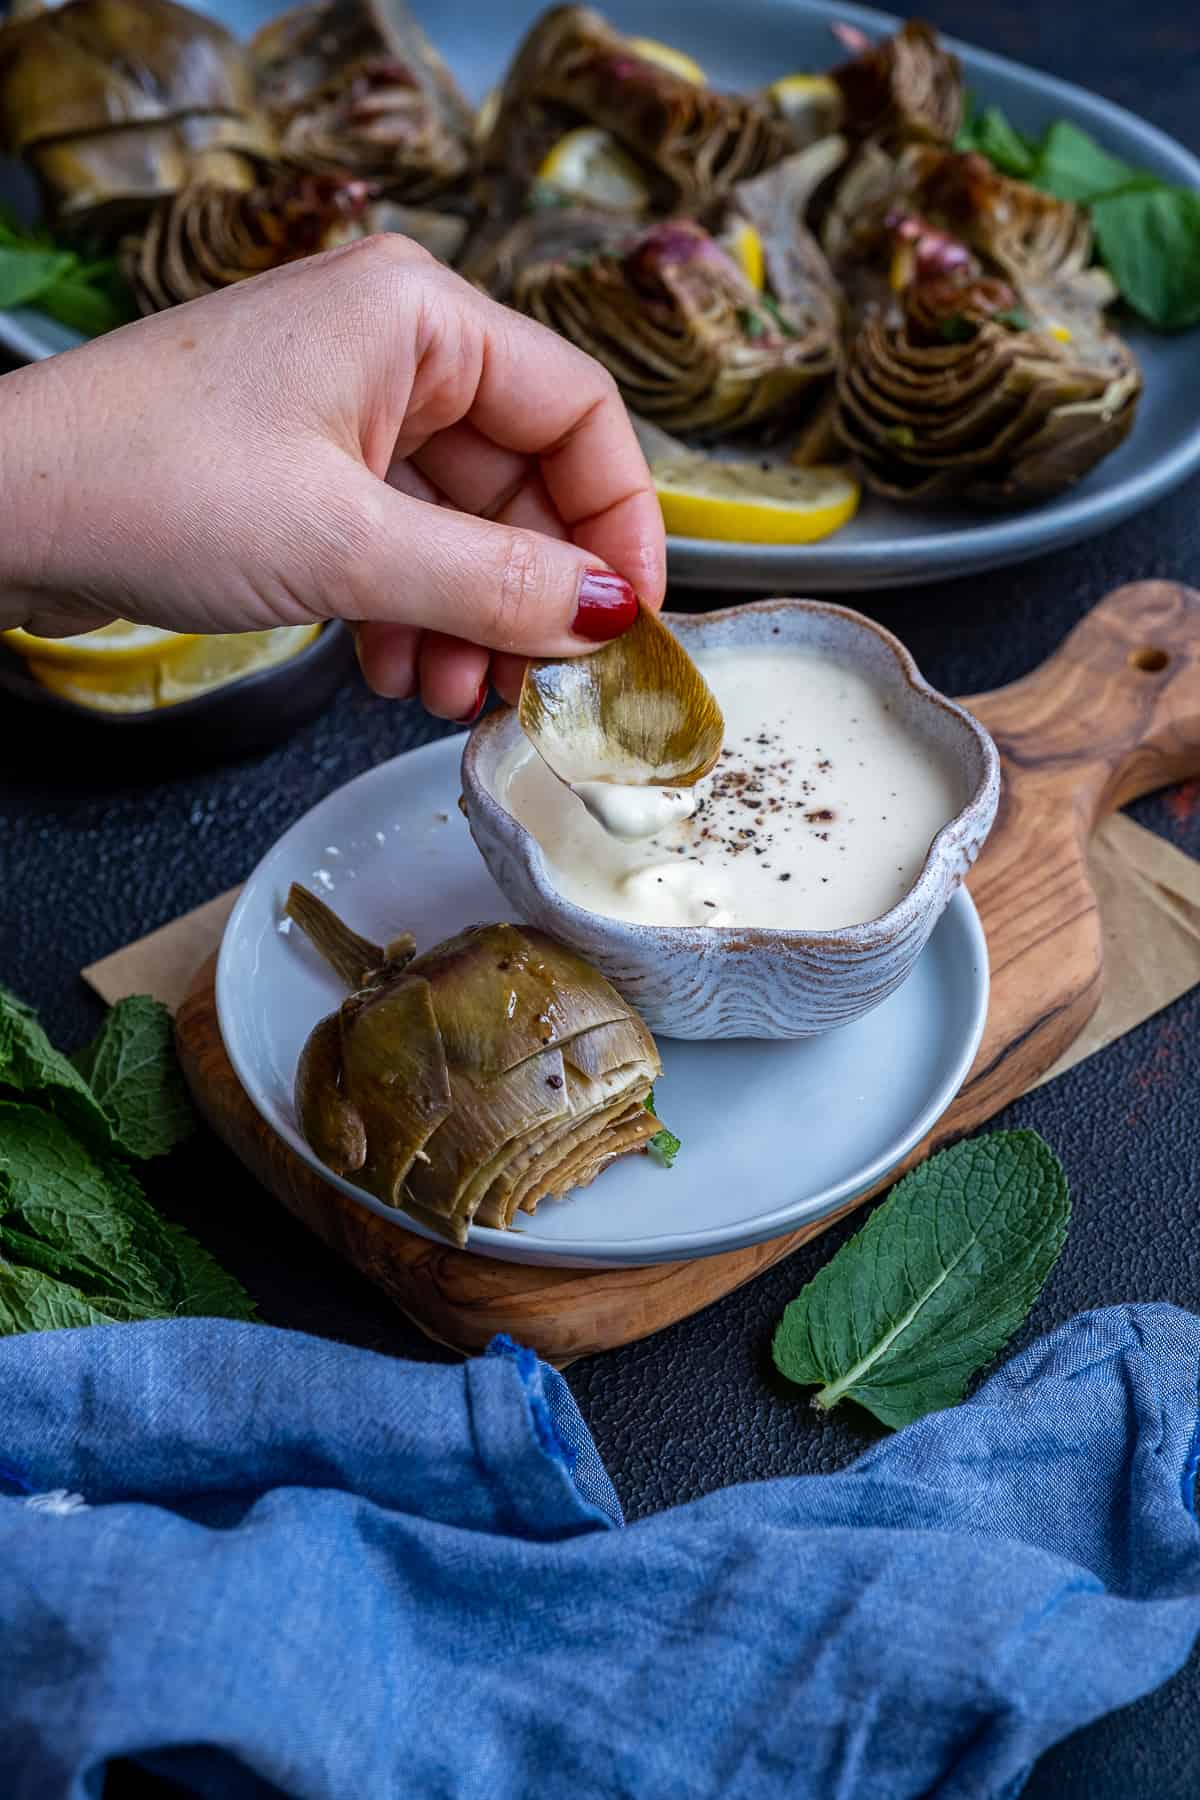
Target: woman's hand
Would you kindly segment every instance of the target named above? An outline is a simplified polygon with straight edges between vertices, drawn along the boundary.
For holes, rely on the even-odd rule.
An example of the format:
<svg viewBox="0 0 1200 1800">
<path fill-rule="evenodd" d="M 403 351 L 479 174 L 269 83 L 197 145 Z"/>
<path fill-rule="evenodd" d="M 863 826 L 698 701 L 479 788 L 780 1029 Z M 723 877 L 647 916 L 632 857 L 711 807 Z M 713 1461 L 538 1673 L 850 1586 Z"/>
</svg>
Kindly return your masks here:
<svg viewBox="0 0 1200 1800">
<path fill-rule="evenodd" d="M 419 692 L 435 714 L 464 720 L 480 709 L 489 678 L 512 699 L 525 655 L 580 653 L 628 627 L 640 598 L 657 608 L 665 586 L 664 528 L 649 473 L 612 380 L 597 363 L 550 332 L 487 299 L 408 240 L 391 235 L 363 240 L 178 308 L 0 380 L 0 478 L 6 523 L 0 547 L 0 621 L 48 634 L 85 629 L 117 615 L 179 630 L 232 632 L 342 617 L 357 624 L 362 668 L 377 691 L 400 698 Z"/>
</svg>

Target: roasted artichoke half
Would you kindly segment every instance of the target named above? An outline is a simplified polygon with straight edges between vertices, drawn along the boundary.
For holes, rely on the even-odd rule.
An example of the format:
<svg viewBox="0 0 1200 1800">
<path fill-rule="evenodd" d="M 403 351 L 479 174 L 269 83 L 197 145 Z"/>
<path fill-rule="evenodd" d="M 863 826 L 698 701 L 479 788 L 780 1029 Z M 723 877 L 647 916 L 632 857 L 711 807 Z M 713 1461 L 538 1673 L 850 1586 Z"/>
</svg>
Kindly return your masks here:
<svg viewBox="0 0 1200 1800">
<path fill-rule="evenodd" d="M 957 133 L 963 117 L 964 95 L 959 59 L 942 47 L 933 28 L 920 21 L 909 21 L 890 38 L 868 47 L 830 73 L 843 102 L 839 128 L 848 135 L 894 145 L 922 142 L 949 147 Z"/>
<path fill-rule="evenodd" d="M 260 30 L 250 45 L 260 101 L 278 132 L 281 157 L 314 172 L 370 178 L 392 199 L 420 205 L 458 185 L 470 167 L 473 117 L 444 62 L 400 0 L 318 0 L 275 18 Z"/>
<path fill-rule="evenodd" d="M 473 927 L 418 957 L 411 936 L 382 949 L 358 937 L 307 890 L 293 886 L 287 909 L 353 991 L 338 1010 L 316 1025 L 303 1050 L 296 1077 L 296 1102 L 303 1134 L 326 1166 L 461 1246 L 473 1222 L 506 1230 L 517 1214 L 585 1185 L 620 1155 L 644 1147 L 661 1127 L 646 1105 L 661 1066 L 653 1038 L 638 1015 L 590 965 L 537 929 L 504 923 Z"/>
<path fill-rule="evenodd" d="M 658 210 L 697 212 L 719 201 L 736 182 L 751 177 L 795 148 L 793 135 L 785 120 L 762 98 L 719 92 L 684 77 L 645 57 L 597 13 L 585 7 L 568 5 L 551 8 L 531 27 L 507 73 L 493 122 L 480 148 L 482 167 L 505 183 L 511 196 L 527 189 L 551 146 L 570 129 L 585 123 L 606 129 L 642 166 Z"/>
<path fill-rule="evenodd" d="M 70 0 L 69 4 L 24 16 L 0 31 L 0 145 L 24 157 L 38 178 L 48 212 L 57 225 L 101 236 L 138 218 L 156 199 L 198 179 L 236 186 L 252 178 L 253 160 L 272 153 L 273 136 L 256 107 L 245 53 L 218 23 L 167 0 Z"/>
<path fill-rule="evenodd" d="M 143 315 L 156 312 L 354 238 L 373 228 L 365 185 L 279 169 L 264 172 L 263 180 L 247 192 L 210 182 L 193 183 L 156 205 L 143 232 L 122 245 L 122 269 Z"/>
<path fill-rule="evenodd" d="M 1040 283 L 1019 287 L 986 266 L 962 243 L 924 218 L 908 214 L 893 218 L 892 304 L 868 308 L 850 345 L 839 381 L 837 429 L 876 491 L 898 499 L 961 499 L 990 504 L 1020 504 L 1050 497 L 1075 482 L 1124 439 L 1131 427 L 1142 382 L 1136 363 L 1124 343 L 1105 327 L 1100 307 L 1085 305 L 1071 260 L 1058 281 L 1046 270 Z"/>
<path fill-rule="evenodd" d="M 697 223 L 679 218 L 644 227 L 604 215 L 565 212 L 530 215 L 508 234 L 483 272 L 489 290 L 587 350 L 610 370 L 631 410 L 667 430 L 709 435 L 729 434 L 757 421 L 784 415 L 813 384 L 832 373 L 836 360 L 836 310 L 825 294 L 814 290 L 810 306 L 777 303 L 760 293 L 716 241 Z"/>
</svg>

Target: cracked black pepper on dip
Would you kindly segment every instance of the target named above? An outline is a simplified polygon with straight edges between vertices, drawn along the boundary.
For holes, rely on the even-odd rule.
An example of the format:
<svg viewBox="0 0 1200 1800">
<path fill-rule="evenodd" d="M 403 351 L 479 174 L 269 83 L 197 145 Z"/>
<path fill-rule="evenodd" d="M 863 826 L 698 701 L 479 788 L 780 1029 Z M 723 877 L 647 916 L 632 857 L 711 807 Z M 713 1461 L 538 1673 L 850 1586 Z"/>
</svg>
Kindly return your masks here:
<svg viewBox="0 0 1200 1800">
<path fill-rule="evenodd" d="M 918 877 L 932 839 L 962 805 L 961 777 L 935 745 L 900 717 L 887 693 L 854 668 L 809 650 L 747 648 L 704 651 L 695 658 L 724 712 L 726 741 L 713 772 L 684 793 L 689 806 L 653 836 L 631 842 L 611 836 L 526 745 L 517 746 L 502 774 L 501 791 L 509 809 L 542 846 L 557 890 L 580 906 L 607 916 L 651 924 L 832 929 L 877 917 L 899 901 Z"/>
</svg>

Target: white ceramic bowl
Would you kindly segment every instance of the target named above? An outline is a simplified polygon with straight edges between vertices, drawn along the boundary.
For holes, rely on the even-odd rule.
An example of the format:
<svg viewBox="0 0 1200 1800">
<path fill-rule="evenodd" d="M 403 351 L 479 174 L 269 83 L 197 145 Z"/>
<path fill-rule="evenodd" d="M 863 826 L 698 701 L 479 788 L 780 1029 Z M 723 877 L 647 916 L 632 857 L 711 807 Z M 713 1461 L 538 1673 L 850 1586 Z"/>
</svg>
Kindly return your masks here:
<svg viewBox="0 0 1200 1800">
<path fill-rule="evenodd" d="M 988 734 L 973 717 L 927 684 L 905 647 L 880 625 L 848 609 L 806 599 L 774 599 L 699 615 L 666 615 L 666 622 L 690 651 L 740 646 L 795 647 L 828 654 L 861 671 L 888 692 L 897 718 L 960 772 L 960 808 L 934 837 L 919 877 L 900 902 L 876 919 L 835 930 L 805 931 L 727 926 L 657 926 L 612 919 L 577 906 L 556 889 L 540 846 L 505 807 L 500 789 L 506 759 L 522 737 L 515 713 L 507 709 L 485 717 L 469 736 L 462 763 L 463 801 L 472 835 L 495 881 L 522 920 L 539 925 L 596 964 L 640 1011 L 654 1032 L 682 1038 L 804 1038 L 847 1023 L 877 1006 L 905 980 L 957 887 L 974 861 L 996 817 L 1000 780 L 998 755 Z"/>
</svg>

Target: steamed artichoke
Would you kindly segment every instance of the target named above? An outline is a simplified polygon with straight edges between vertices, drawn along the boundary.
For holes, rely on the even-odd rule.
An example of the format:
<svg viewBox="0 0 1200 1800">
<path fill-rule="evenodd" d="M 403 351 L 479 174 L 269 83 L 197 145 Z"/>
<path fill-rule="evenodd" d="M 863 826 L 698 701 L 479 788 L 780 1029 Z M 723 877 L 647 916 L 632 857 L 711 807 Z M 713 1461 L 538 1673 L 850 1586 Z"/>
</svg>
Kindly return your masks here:
<svg viewBox="0 0 1200 1800">
<path fill-rule="evenodd" d="M 296 1080 L 296 1104 L 304 1136 L 326 1165 L 461 1246 L 473 1222 L 506 1230 L 517 1214 L 586 1184 L 619 1155 L 645 1146 L 661 1127 L 645 1104 L 662 1066 L 647 1027 L 610 984 L 583 960 L 538 930 L 509 924 L 477 925 L 416 958 L 411 936 L 382 949 L 354 935 L 307 890 L 293 885 L 287 908 L 353 991 L 339 1009 L 316 1025 L 302 1052 Z"/>
<path fill-rule="evenodd" d="M 364 185 L 277 169 L 249 192 L 206 181 L 192 184 L 156 206 L 143 233 L 122 247 L 122 269 L 143 314 L 156 312 L 345 241 L 371 228 Z"/>
<path fill-rule="evenodd" d="M 836 365 L 835 305 L 815 283 L 810 306 L 767 303 L 718 244 L 696 223 L 678 218 L 644 228 L 606 216 L 566 212 L 532 215 L 509 233 L 487 266 L 491 291 L 586 349 L 610 370 L 631 410 L 669 430 L 721 435 L 783 413 Z"/>
<path fill-rule="evenodd" d="M 850 345 L 838 387 L 838 430 L 875 490 L 895 498 L 949 499 L 1008 504 L 1050 497 L 1077 480 L 1123 440 L 1132 424 L 1142 382 L 1135 361 L 1121 340 L 1105 328 L 1099 310 L 1067 312 L 1068 291 L 1056 301 L 1053 284 L 1037 291 L 1016 288 L 983 268 L 965 247 L 927 223 L 910 217 L 896 222 L 895 305 L 869 310 Z"/>
<path fill-rule="evenodd" d="M 484 169 L 523 190 L 535 175 L 552 143 L 580 123 L 602 127 L 623 145 L 643 168 L 660 211 L 697 211 L 718 202 L 734 183 L 752 176 L 795 148 L 788 123 L 763 99 L 718 92 L 687 79 L 646 58 L 598 14 L 583 6 L 563 5 L 545 12 L 528 32 L 507 74 L 493 123 L 480 150 Z"/>
<path fill-rule="evenodd" d="M 260 100 L 277 129 L 283 159 L 313 172 L 370 178 L 389 196 L 408 203 L 423 203 L 458 184 L 470 166 L 473 117 L 446 66 L 400 0 L 315 0 L 269 22 L 250 43 Z"/>
<path fill-rule="evenodd" d="M 167 0 L 70 0 L 69 4 L 21 18 L 0 32 L 0 142 L 10 153 L 23 155 L 39 180 L 48 211 L 58 224 L 91 231 L 108 230 L 144 213 L 155 199 L 197 179 L 238 186 L 250 179 L 254 159 L 272 153 L 271 131 L 256 110 L 248 65 L 240 47 L 218 23 Z"/>
</svg>

